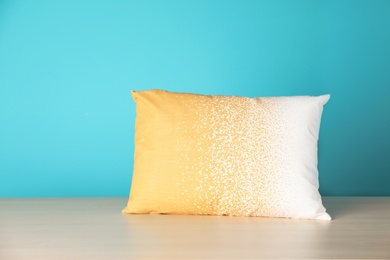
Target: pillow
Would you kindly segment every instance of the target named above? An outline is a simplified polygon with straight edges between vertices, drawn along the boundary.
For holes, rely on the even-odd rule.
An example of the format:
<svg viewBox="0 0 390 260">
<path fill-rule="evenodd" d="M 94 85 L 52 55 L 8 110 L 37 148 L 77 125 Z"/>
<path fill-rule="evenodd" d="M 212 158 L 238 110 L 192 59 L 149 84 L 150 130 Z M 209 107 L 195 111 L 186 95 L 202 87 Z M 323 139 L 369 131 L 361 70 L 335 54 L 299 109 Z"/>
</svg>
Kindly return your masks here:
<svg viewBox="0 0 390 260">
<path fill-rule="evenodd" d="M 127 213 L 203 214 L 217 215 L 279 217 L 331 220 L 322 204 L 319 188 L 317 164 L 317 143 L 323 107 L 329 99 L 330 95 L 308 96 L 251 98 L 234 96 L 212 96 L 183 93 L 174 93 L 161 90 L 131 92 L 136 105 L 134 168 L 130 196 L 127 206 L 122 212 Z"/>
</svg>

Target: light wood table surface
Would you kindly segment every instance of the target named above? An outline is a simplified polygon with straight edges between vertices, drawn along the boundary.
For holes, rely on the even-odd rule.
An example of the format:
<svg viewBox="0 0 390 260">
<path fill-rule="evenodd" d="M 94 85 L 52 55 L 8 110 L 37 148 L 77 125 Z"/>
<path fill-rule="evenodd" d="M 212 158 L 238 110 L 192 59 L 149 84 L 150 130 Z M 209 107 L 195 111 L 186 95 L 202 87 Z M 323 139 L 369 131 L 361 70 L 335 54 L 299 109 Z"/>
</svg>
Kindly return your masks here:
<svg viewBox="0 0 390 260">
<path fill-rule="evenodd" d="M 0 259 L 132 259 L 363 259 L 390 259 L 390 197 L 325 197 L 323 201 L 325 206 L 334 219 L 330 222 L 315 220 L 300 220 L 248 217 L 202 216 L 164 215 L 123 215 L 120 210 L 126 205 L 127 198 L 78 198 L 56 199 L 0 199 Z"/>
</svg>

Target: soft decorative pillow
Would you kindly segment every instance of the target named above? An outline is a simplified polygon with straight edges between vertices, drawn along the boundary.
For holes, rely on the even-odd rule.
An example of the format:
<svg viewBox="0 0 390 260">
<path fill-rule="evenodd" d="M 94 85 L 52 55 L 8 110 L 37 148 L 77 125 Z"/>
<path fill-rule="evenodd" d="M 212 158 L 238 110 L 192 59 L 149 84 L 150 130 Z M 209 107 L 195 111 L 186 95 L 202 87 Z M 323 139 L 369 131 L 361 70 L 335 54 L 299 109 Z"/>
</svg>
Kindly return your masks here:
<svg viewBox="0 0 390 260">
<path fill-rule="evenodd" d="M 137 92 L 131 91 L 136 104 L 136 119 L 134 169 L 129 202 L 123 213 L 211 214 L 216 215 L 282 217 L 331 220 L 322 204 L 319 192 L 317 161 L 317 143 L 323 106 L 329 99 L 330 95 L 311 96 L 250 98 L 234 96 L 211 96 L 181 93 L 175 93 L 159 90 Z"/>
</svg>

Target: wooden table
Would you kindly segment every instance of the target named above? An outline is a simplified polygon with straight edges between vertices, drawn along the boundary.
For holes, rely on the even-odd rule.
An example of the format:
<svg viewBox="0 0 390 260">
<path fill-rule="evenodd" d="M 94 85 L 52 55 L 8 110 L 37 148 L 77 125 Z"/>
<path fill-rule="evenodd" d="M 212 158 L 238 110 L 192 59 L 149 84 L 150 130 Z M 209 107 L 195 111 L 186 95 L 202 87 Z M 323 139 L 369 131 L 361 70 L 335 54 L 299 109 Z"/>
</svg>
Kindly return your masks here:
<svg viewBox="0 0 390 260">
<path fill-rule="evenodd" d="M 0 259 L 168 259 L 274 259 L 339 259 L 352 258 L 390 259 L 390 197 L 324 197 L 324 205 L 334 219 L 330 222 L 324 221 L 245 217 L 201 216 L 161 215 L 122 215 L 121 210 L 127 202 L 127 198 L 81 198 L 51 199 L 0 199 Z"/>
</svg>

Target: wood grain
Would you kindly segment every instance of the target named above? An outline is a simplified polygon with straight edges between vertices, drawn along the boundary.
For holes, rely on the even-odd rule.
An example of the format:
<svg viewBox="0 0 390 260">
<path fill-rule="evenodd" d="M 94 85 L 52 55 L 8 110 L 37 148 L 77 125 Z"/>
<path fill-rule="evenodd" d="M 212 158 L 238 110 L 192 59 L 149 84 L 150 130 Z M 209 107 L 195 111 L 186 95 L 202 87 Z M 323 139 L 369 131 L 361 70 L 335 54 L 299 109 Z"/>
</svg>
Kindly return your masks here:
<svg viewBox="0 0 390 260">
<path fill-rule="evenodd" d="M 324 204 L 330 214 L 334 219 L 330 222 L 325 221 L 246 217 L 162 215 L 122 215 L 121 210 L 127 202 L 127 198 L 78 198 L 56 199 L 0 199 L 0 259 L 176 259 L 322 259 L 390 259 L 390 197 L 324 197 Z"/>
</svg>

